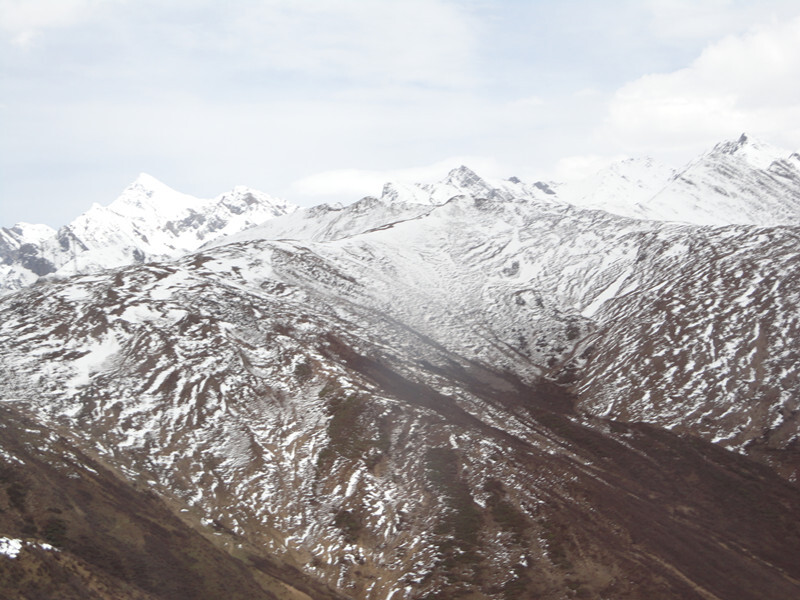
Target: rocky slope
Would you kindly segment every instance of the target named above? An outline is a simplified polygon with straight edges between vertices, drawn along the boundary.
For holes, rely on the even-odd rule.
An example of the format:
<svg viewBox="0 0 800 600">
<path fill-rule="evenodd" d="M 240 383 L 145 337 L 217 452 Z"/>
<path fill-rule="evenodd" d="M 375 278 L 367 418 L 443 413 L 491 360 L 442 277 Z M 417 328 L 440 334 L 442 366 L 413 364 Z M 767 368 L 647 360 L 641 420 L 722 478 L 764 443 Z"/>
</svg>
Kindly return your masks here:
<svg viewBox="0 0 800 600">
<path fill-rule="evenodd" d="M 356 222 L 347 210 L 337 211 L 337 231 L 303 229 L 299 236 L 328 242 L 301 246 L 322 256 L 359 285 L 355 297 L 348 288 L 327 290 L 332 301 L 345 297 L 406 323 L 456 353 L 510 371 L 527 381 L 544 374 L 571 385 L 583 409 L 595 414 L 644 421 L 697 434 L 735 449 L 795 449 L 798 431 L 798 381 L 793 375 L 798 337 L 795 310 L 800 294 L 794 275 L 800 246 L 796 227 L 763 228 L 740 226 L 710 228 L 617 218 L 605 212 L 580 210 L 546 200 L 489 200 L 463 195 L 408 219 L 348 236 L 342 232 L 362 232 L 366 204 L 358 207 Z M 243 241 L 269 237 L 285 219 L 277 219 L 231 239 Z M 782 471 L 789 477 L 799 465 L 793 451 L 780 454 L 789 462 Z M 368 202 L 375 215 L 385 216 L 390 208 L 374 198 Z M 302 284 L 322 286 L 309 277 Z"/>
<path fill-rule="evenodd" d="M 246 546 L 276 555 L 352 598 L 433 597 L 560 598 L 571 591 L 584 597 L 785 598 L 797 594 L 800 492 L 766 468 L 711 445 L 647 426 L 581 418 L 574 410 L 575 399 L 551 383 L 535 378 L 528 384 L 503 371 L 457 355 L 398 321 L 351 300 L 332 302 L 325 289 L 349 289 L 355 298 L 365 288 L 316 254 L 289 243 L 252 243 L 225 247 L 172 264 L 150 265 L 39 286 L 12 296 L 4 303 L 5 330 L 22 334 L 13 357 L 4 354 L 5 400 L 52 426 L 82 432 L 86 447 L 137 482 L 202 516 L 209 529 L 221 531 L 232 550 Z M 36 326 L 21 318 L 12 301 L 26 303 L 26 315 L 51 316 Z"/>
<path fill-rule="evenodd" d="M 220 569 L 241 569 L 264 593 L 387 600 L 426 598 L 788 598 L 800 595 L 800 490 L 797 486 L 798 393 L 796 309 L 800 285 L 794 276 L 800 249 L 797 227 L 740 225 L 713 227 L 631 219 L 565 204 L 554 186 L 486 181 L 462 167 L 438 185 L 387 186 L 383 195 L 345 207 L 320 207 L 278 217 L 179 258 L 41 282 L 0 299 L 0 396 L 6 409 L 2 421 L 28 444 L 4 445 L 0 461 L 20 476 L 15 460 L 30 461 L 34 447 L 44 448 L 27 486 L 61 469 L 61 450 L 49 451 L 48 431 L 63 432 L 72 453 L 99 474 L 102 463 L 134 486 L 158 494 L 182 519 L 240 562 L 219 562 Z M 0 539 L 24 541 L 25 556 L 50 561 L 44 517 L 7 488 Z M 71 537 L 57 547 L 96 569 L 105 585 L 152 595 L 157 587 L 118 577 L 74 549 Z M 78 468 L 76 481 L 113 486 Z M 80 519 L 68 531 L 86 531 Z"/>
<path fill-rule="evenodd" d="M 319 598 L 338 598 L 333 592 L 310 584 L 305 577 L 276 560 L 258 559 L 254 564 L 245 551 L 236 558 L 196 532 L 186 511 L 180 520 L 156 495 L 142 486 L 135 486 L 80 450 L 74 431 L 44 426 L 5 404 L 0 405 L 2 429 L 0 440 L 0 593 L 1 599 L 44 598 L 110 600 L 160 600 L 236 598 L 244 600 L 307 599 L 301 588 Z"/>
</svg>

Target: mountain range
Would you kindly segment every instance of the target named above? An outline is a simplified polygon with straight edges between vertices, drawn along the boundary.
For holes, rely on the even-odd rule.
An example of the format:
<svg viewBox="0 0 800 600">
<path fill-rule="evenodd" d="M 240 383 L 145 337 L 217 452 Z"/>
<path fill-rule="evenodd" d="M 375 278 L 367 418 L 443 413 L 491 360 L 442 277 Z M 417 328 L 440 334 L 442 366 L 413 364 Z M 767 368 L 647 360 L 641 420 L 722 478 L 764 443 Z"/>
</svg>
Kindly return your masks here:
<svg viewBox="0 0 800 600">
<path fill-rule="evenodd" d="M 45 225 L 17 224 L 10 228 L 0 228 L 0 292 L 19 289 L 46 275 L 66 276 L 155 260 L 175 258 L 197 249 L 208 240 L 240 231 L 273 217 L 289 213 L 297 207 L 246 187 L 238 187 L 211 200 L 203 200 L 177 192 L 148 175 L 142 174 L 109 206 L 94 205 L 85 213 L 56 231 Z"/>
<path fill-rule="evenodd" d="M 648 159 L 623 161 L 580 183 L 487 180 L 463 166 L 435 184 L 386 184 L 380 198 L 367 197 L 347 206 L 296 207 L 243 187 L 210 201 L 192 200 L 143 175 L 107 208 L 97 206 L 57 232 L 25 224 L 1 230 L 5 296 L 0 299 L 0 390 L 3 434 L 0 444 L 0 553 L 0 579 L 21 597 L 108 598 L 213 598 L 232 579 L 229 597 L 409 599 L 424 598 L 788 598 L 800 595 L 800 420 L 798 300 L 800 158 L 744 136 L 716 146 L 680 171 Z"/>
</svg>

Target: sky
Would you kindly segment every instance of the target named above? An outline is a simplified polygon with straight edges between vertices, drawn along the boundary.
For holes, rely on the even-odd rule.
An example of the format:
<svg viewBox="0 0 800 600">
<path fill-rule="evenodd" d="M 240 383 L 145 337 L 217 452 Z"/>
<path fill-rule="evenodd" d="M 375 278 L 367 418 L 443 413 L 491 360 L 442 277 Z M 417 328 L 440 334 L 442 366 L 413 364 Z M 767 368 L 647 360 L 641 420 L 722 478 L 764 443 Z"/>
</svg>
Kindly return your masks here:
<svg viewBox="0 0 800 600">
<path fill-rule="evenodd" d="M 23 222 L 64 225 L 95 203 L 109 204 L 143 171 L 180 191 L 206 199 L 242 184 L 304 206 L 354 201 L 366 195 L 379 195 L 385 181 L 432 181 L 444 178 L 448 170 L 463 163 L 485 177 L 519 177 L 525 181 L 579 179 L 622 157 L 652 156 L 677 168 L 720 141 L 738 138 L 741 132 L 791 151 L 800 150 L 800 2 L 789 0 L 227 0 L 0 0 L 0 226 Z"/>
</svg>

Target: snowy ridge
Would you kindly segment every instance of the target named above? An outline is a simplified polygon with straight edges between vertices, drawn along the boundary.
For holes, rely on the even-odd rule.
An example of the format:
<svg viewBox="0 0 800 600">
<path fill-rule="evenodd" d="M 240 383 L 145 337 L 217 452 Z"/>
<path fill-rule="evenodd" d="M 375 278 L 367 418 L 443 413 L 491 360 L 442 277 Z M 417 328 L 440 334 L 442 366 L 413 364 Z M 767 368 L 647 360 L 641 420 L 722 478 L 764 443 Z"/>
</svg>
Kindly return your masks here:
<svg viewBox="0 0 800 600">
<path fill-rule="evenodd" d="M 708 597 L 795 597 L 800 591 L 797 541 L 800 537 L 800 493 L 789 483 L 800 474 L 796 448 L 800 434 L 799 324 L 800 234 L 797 227 L 742 225 L 715 227 L 624 217 L 599 208 L 617 192 L 634 194 L 640 207 L 666 171 L 652 161 L 629 161 L 597 179 L 596 198 L 581 196 L 593 209 L 568 203 L 557 186 L 485 180 L 463 166 L 433 185 L 387 186 L 381 198 L 365 198 L 349 206 L 296 210 L 224 238 L 211 236 L 261 203 L 257 192 L 238 188 L 215 203 L 224 216 L 217 224 L 213 210 L 170 213 L 151 246 L 177 250 L 186 238 L 206 245 L 173 258 L 41 282 L 0 299 L 0 395 L 47 427 L 80 432 L 84 449 L 198 518 L 198 525 L 238 555 L 275 556 L 346 597 L 368 600 L 476 597 L 504 600 L 525 593 L 552 600 L 575 596 L 616 598 L 691 597 L 701 588 Z M 770 152 L 746 139 L 721 145 L 667 182 L 730 202 L 730 217 L 758 177 L 775 183 L 770 196 L 790 213 L 795 156 L 765 164 Z M 171 192 L 143 179 L 120 204 L 134 236 L 150 227 L 149 211 Z M 747 218 L 764 219 L 766 199 Z"/>
<path fill-rule="evenodd" d="M 615 163 L 593 175 L 582 180 L 555 186 L 557 197 L 572 204 L 583 208 L 605 210 L 611 213 L 636 218 L 651 218 L 645 207 L 640 206 L 662 190 L 667 183 L 675 174 L 675 170 L 651 158 L 637 159 L 632 158 Z"/>
<path fill-rule="evenodd" d="M 738 140 L 721 143 L 680 170 L 674 171 L 649 159 L 639 160 L 631 159 L 615 164 L 583 181 L 557 186 L 558 198 L 579 206 L 606 210 L 613 213 L 634 218 L 718 226 L 738 224 L 770 226 L 796 224 L 800 215 L 800 161 L 797 154 L 781 150 L 742 134 Z"/>
<path fill-rule="evenodd" d="M 800 335 L 791 325 L 798 294 L 794 273 L 798 242 L 794 229 L 702 228 L 642 221 L 531 199 L 489 199 L 461 194 L 416 216 L 355 232 L 394 213 L 393 204 L 370 198 L 347 216 L 351 234 L 324 236 L 332 210 L 319 210 L 319 228 L 310 227 L 314 214 L 301 219 L 319 239 L 239 239 L 180 258 L 46 283 L 12 294 L 0 302 L 0 393 L 45 421 L 81 431 L 106 461 L 204 517 L 202 523 L 303 566 L 307 573 L 350 596 L 374 600 L 452 592 L 452 582 L 493 598 L 503 595 L 464 577 L 456 557 L 482 569 L 491 585 L 504 586 L 521 576 L 528 586 L 548 576 L 566 586 L 551 521 L 597 520 L 605 491 L 620 486 L 616 466 L 653 450 L 646 430 L 592 420 L 575 410 L 678 428 L 739 447 L 756 438 L 776 456 L 797 437 L 797 381 L 787 376 Z M 648 485 L 667 459 L 660 457 L 639 465 L 625 485 Z M 452 515 L 474 515 L 483 506 L 479 523 L 466 531 Z M 641 394 L 640 381 L 665 393 L 650 400 Z M 777 393 L 752 394 L 753 377 Z M 614 528 L 596 533 L 603 540 L 626 538 Z M 570 559 L 596 569 L 591 560 L 570 549 Z M 554 383 L 570 384 L 577 395 L 553 391 Z M 639 592 L 616 587 L 615 597 L 641 597 Z M 747 376 L 714 379 L 729 368 Z M 709 427 L 708 410 L 726 415 Z M 761 441 L 761 434 L 775 424 L 778 434 Z M 605 461 L 611 452 L 624 452 L 624 460 Z M 599 448 L 597 436 L 615 436 Z M 622 498 L 648 497 L 643 489 Z"/>
<path fill-rule="evenodd" d="M 57 231 L 41 226 L 18 225 L 10 229 L 3 229 L 0 241 L 0 256 L 3 260 L 0 284 L 0 291 L 10 291 L 31 283 L 41 276 L 51 274 L 65 276 L 146 261 L 180 256 L 217 237 L 232 234 L 277 216 L 292 212 L 295 207 L 266 194 L 242 187 L 207 201 L 177 192 L 148 175 L 142 174 L 109 206 L 93 205 L 88 211 Z"/>
<path fill-rule="evenodd" d="M 439 206 L 460 195 L 495 200 L 527 199 L 554 206 L 565 203 L 588 209 L 597 209 L 632 218 L 709 225 L 751 224 L 768 226 L 795 223 L 800 215 L 800 158 L 743 135 L 737 141 L 723 142 L 678 172 L 651 159 L 627 159 L 582 181 L 568 184 L 526 183 L 514 177 L 504 180 L 485 180 L 465 166 L 452 170 L 441 182 L 424 184 L 387 183 L 379 199 L 366 198 L 345 208 L 322 205 L 276 223 L 262 232 L 263 237 L 317 240 L 344 237 L 424 214 L 426 206 Z M 258 191 L 241 187 L 208 201 L 177 192 L 144 173 L 107 207 L 97 205 L 55 233 L 47 227 L 22 224 L 0 231 L 0 291 L 19 289 L 46 274 L 71 275 L 155 259 L 174 257 L 279 216 L 289 215 L 297 208 Z M 370 206 L 377 201 L 381 208 Z"/>
</svg>

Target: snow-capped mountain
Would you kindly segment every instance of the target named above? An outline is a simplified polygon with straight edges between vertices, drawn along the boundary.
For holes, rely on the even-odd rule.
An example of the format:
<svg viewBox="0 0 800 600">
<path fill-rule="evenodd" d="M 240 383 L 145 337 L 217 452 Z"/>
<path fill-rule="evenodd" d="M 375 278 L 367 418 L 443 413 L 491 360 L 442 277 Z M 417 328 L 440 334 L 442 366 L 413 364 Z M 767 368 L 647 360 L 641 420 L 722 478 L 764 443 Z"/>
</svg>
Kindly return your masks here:
<svg viewBox="0 0 800 600">
<path fill-rule="evenodd" d="M 654 216 L 648 215 L 644 206 L 654 196 L 661 191 L 676 174 L 674 169 L 651 158 L 630 158 L 615 163 L 584 179 L 564 184 L 554 184 L 558 198 L 583 208 L 602 210 L 627 217 L 660 220 Z"/>
<path fill-rule="evenodd" d="M 412 184 L 387 183 L 380 198 L 367 197 L 344 207 L 324 204 L 305 209 L 300 209 L 290 215 L 274 219 L 260 226 L 229 237 L 210 242 L 207 246 L 215 246 L 236 241 L 263 239 L 291 239 L 315 241 L 329 241 L 348 237 L 376 229 L 384 228 L 394 223 L 424 217 L 437 207 L 456 197 L 473 197 L 504 201 L 522 198 L 547 205 L 566 207 L 564 203 L 556 199 L 556 193 L 545 183 L 526 184 L 515 178 L 504 180 L 484 180 L 467 166 L 461 166 L 448 173 L 442 181 L 435 183 Z"/>
<path fill-rule="evenodd" d="M 794 227 L 706 227 L 627 218 L 569 205 L 543 183 L 491 182 L 462 167 L 437 184 L 387 187 L 384 195 L 341 208 L 324 206 L 278 217 L 178 258 L 42 282 L 0 299 L 0 397 L 42 427 L 64 432 L 80 451 L 166 499 L 187 522 L 257 570 L 259 565 L 285 565 L 279 580 L 294 587 L 303 575 L 315 585 L 306 595 L 371 599 L 474 598 L 789 598 L 800 594 L 800 489 L 796 487 L 799 381 L 794 372 L 800 335 L 796 320 L 800 239 Z M 108 569 L 67 530 L 61 546 L 81 560 Z M 29 460 L 20 448 L 4 447 L 0 461 Z M 128 208 L 131 222 L 153 194 Z M 21 540 L 22 517 L 17 529 L 0 534 Z"/>
<path fill-rule="evenodd" d="M 152 260 L 177 257 L 197 248 L 211 239 L 235 233 L 274 217 L 292 212 L 295 206 L 243 186 L 210 200 L 203 200 L 175 191 L 150 176 L 142 174 L 109 206 L 93 205 L 88 211 L 57 231 L 45 226 L 21 224 L 0 231 L 0 293 L 10 291 L 31 283 L 41 276 L 52 274 L 63 276 L 89 272 Z"/>
<path fill-rule="evenodd" d="M 241 593 L 256 596 L 255 581 L 265 597 L 391 600 L 426 598 L 788 598 L 800 596 L 799 380 L 797 373 L 800 229 L 737 223 L 714 227 L 616 216 L 604 201 L 635 188 L 633 207 L 657 198 L 660 178 L 725 197 L 733 204 L 720 220 L 738 218 L 750 175 L 778 172 L 763 146 L 744 140 L 720 145 L 676 176 L 648 161 L 629 161 L 597 178 L 597 197 L 570 204 L 558 185 L 486 180 L 463 166 L 435 184 L 387 184 L 381 198 L 365 198 L 349 206 L 301 209 L 224 237 L 214 237 L 213 211 L 199 212 L 188 198 L 176 198 L 168 211 L 158 208 L 173 192 L 146 180 L 126 191 L 113 212 L 130 223 L 125 231 L 146 231 L 155 209 L 162 219 L 147 244 L 174 259 L 131 261 L 119 268 L 44 280 L 0 299 L 0 426 L 0 538 L 16 542 L 24 559 L 55 569 L 42 545 L 59 541 L 58 550 L 126 598 L 178 598 L 131 574 L 141 571 L 141 540 L 178 526 L 159 516 L 142 532 L 140 488 L 159 495 L 187 525 L 230 553 L 229 564 L 195 541 L 192 550 L 217 566 L 208 587 L 232 569 L 244 569 Z M 93 550 L 85 523 L 92 496 L 111 480 L 100 464 L 132 487 L 104 500 L 118 509 L 128 497 L 136 518 L 108 517 L 100 533 L 130 545 L 132 558 Z M 36 500 L 32 491 L 54 487 L 19 475 L 27 470 L 51 482 L 58 472 L 78 486 L 62 499 Z M 256 192 L 242 191 L 215 201 L 223 215 L 243 215 Z M 3 234 L 22 253 L 23 227 Z M 792 209 L 774 186 L 765 197 Z M 714 176 L 731 191 L 727 196 L 708 186 Z M 164 549 L 183 578 L 187 564 Z M 768 202 L 748 218 L 763 219 Z"/>
<path fill-rule="evenodd" d="M 635 218 L 718 226 L 741 224 L 770 226 L 796 224 L 800 215 L 800 155 L 777 149 L 743 134 L 738 140 L 721 143 L 682 169 L 675 171 L 650 159 L 631 159 L 615 164 L 583 181 L 555 186 L 559 198 L 579 206 L 602 209 L 620 215 Z"/>
</svg>

